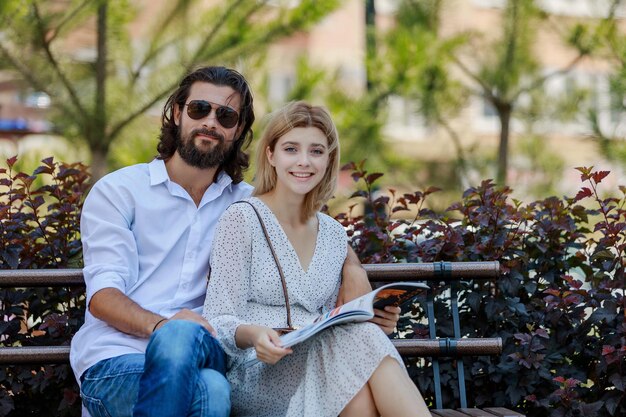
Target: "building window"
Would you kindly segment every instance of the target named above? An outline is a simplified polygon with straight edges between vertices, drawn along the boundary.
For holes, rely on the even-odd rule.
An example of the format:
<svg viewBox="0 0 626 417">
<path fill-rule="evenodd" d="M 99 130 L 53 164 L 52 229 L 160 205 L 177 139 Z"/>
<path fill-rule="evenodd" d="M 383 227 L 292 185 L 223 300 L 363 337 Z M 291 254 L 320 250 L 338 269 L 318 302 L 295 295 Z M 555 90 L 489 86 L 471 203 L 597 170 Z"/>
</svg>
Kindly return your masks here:
<svg viewBox="0 0 626 417">
<path fill-rule="evenodd" d="M 270 75 L 268 98 L 271 103 L 283 103 L 286 99 L 293 88 L 295 84 L 295 80 L 294 75 L 286 74 L 275 73 Z"/>
<path fill-rule="evenodd" d="M 626 96 L 621 92 L 612 89 L 610 93 L 610 117 L 611 123 L 617 124 L 623 121 L 626 117 L 625 113 L 626 109 Z"/>
<path fill-rule="evenodd" d="M 498 116 L 498 114 L 495 108 L 491 102 L 484 98 L 482 100 L 482 116 L 486 118 L 494 118 Z"/>
<path fill-rule="evenodd" d="M 49 95 L 43 92 L 31 92 L 25 96 L 23 102 L 26 107 L 38 108 L 43 109 L 50 108 L 51 100 Z"/>
<path fill-rule="evenodd" d="M 538 0 L 537 5 L 547 12 L 555 15 L 585 17 L 598 18 L 606 17 L 608 14 L 613 2 L 612 0 Z M 507 5 L 507 0 L 472 0 L 472 3 L 478 7 L 491 8 L 503 8 Z M 626 16 L 626 4 L 619 4 L 615 13 L 618 17 L 622 17 Z"/>
</svg>

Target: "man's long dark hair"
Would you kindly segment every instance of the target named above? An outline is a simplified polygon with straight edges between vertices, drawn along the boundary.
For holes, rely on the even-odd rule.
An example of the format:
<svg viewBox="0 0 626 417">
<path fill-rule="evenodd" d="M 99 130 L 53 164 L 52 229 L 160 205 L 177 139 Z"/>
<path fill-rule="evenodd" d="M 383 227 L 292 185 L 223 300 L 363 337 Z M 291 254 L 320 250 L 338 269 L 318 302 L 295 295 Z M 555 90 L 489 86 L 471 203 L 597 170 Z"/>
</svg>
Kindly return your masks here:
<svg viewBox="0 0 626 417">
<path fill-rule="evenodd" d="M 241 107 L 239 115 L 238 127 L 243 126 L 240 135 L 236 138 L 230 151 L 220 166 L 232 179 L 235 184 L 243 181 L 243 173 L 249 166 L 249 156 L 243 151 L 251 142 L 253 135 L 251 127 L 255 119 L 253 108 L 253 98 L 248 84 L 244 77 L 237 71 L 224 67 L 217 66 L 201 67 L 189 74 L 182 80 L 177 90 L 170 96 L 165 105 L 162 116 L 162 125 L 157 148 L 159 159 L 167 160 L 173 155 L 180 143 L 180 131 L 174 120 L 174 110 L 177 105 L 181 111 L 189 96 L 191 87 L 194 82 L 207 82 L 219 86 L 228 86 L 241 95 Z"/>
</svg>

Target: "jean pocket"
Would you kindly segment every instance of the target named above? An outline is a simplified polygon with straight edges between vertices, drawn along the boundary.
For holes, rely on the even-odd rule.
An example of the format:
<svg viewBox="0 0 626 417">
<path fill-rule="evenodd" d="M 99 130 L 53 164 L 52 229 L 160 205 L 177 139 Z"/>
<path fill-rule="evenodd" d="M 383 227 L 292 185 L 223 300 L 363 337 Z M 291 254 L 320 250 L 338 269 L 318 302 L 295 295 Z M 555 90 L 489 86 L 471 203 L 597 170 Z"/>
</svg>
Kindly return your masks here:
<svg viewBox="0 0 626 417">
<path fill-rule="evenodd" d="M 91 417 L 112 417 L 101 400 L 100 399 L 87 396 L 81 393 L 82 402 L 86 409 L 88 410 Z"/>
</svg>

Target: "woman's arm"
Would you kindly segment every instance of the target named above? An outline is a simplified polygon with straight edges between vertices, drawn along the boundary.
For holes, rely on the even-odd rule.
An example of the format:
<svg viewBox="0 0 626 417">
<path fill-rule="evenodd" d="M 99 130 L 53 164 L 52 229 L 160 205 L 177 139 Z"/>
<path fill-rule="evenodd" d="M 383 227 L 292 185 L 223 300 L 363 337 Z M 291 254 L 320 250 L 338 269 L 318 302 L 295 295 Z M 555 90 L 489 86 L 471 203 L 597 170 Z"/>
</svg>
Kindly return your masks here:
<svg viewBox="0 0 626 417">
<path fill-rule="evenodd" d="M 279 347 L 280 342 L 278 333 L 269 327 L 251 324 L 240 320 L 247 307 L 250 288 L 250 270 L 252 263 L 252 231 L 243 205 L 232 205 L 221 218 L 216 229 L 211 254 L 211 270 L 203 314 L 217 330 L 218 337 L 228 355 L 235 357 L 242 354 L 242 350 L 254 347 L 257 352 L 257 359 L 273 365 L 292 350 Z"/>
<path fill-rule="evenodd" d="M 347 255 L 342 270 L 342 283 L 340 287 L 337 302 L 337 307 L 369 292 L 372 291 L 366 272 L 362 266 L 356 254 L 348 243 Z M 376 316 L 370 321 L 379 325 L 386 334 L 391 334 L 395 329 L 400 316 L 401 309 L 398 307 L 388 306 L 383 310 L 375 310 Z"/>
<path fill-rule="evenodd" d="M 235 340 L 235 334 L 239 325 L 246 324 L 241 318 L 247 307 L 250 282 L 250 271 L 252 259 L 252 234 L 243 209 L 240 205 L 233 205 L 227 209 L 218 222 L 213 240 L 210 258 L 210 276 L 203 311 L 204 318 L 211 323 L 217 332 L 217 336 L 229 356 L 237 356 L 242 354 Z"/>
<path fill-rule="evenodd" d="M 348 243 L 347 254 L 342 270 L 342 280 L 337 301 L 337 306 L 342 305 L 373 290 L 367 277 L 367 273 L 363 268 L 356 254 Z"/>
</svg>

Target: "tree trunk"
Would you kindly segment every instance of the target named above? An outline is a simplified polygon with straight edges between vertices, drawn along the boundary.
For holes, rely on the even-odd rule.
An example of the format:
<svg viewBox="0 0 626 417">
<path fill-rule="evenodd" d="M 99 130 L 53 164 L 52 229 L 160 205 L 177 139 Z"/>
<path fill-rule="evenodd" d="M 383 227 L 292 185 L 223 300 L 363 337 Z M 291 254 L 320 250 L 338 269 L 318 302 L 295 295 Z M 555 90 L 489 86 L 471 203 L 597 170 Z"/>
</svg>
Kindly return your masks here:
<svg viewBox="0 0 626 417">
<path fill-rule="evenodd" d="M 369 72 L 371 70 L 370 65 L 371 60 L 376 56 L 376 17 L 375 0 L 366 0 L 365 10 L 366 38 L 366 75 L 367 91 L 371 90 L 372 86 L 371 75 Z"/>
<path fill-rule="evenodd" d="M 97 17 L 97 54 L 95 66 L 96 83 L 95 106 L 94 115 L 91 125 L 92 129 L 88 132 L 88 143 L 92 144 L 91 149 L 92 159 L 91 163 L 92 183 L 94 183 L 102 177 L 108 172 L 107 163 L 107 156 L 111 139 L 106 133 L 107 118 L 106 111 L 107 43 L 106 45 L 107 23 L 107 4 L 103 2 L 98 8 Z"/>
<path fill-rule="evenodd" d="M 105 140 L 110 139 L 105 135 L 107 122 L 106 105 L 106 91 L 107 69 L 107 44 L 106 40 L 107 34 L 107 5 L 104 1 L 98 8 L 97 17 L 97 52 L 95 69 L 96 81 L 95 107 L 94 122 L 95 129 L 101 140 Z"/>
<path fill-rule="evenodd" d="M 101 149 L 91 149 L 91 155 L 92 155 L 90 167 L 90 172 L 92 176 L 91 183 L 93 184 L 101 178 L 108 173 L 107 158 L 108 153 L 108 149 L 105 150 Z"/>
<path fill-rule="evenodd" d="M 501 127 L 499 147 L 498 155 L 497 174 L 496 178 L 498 184 L 504 186 L 506 183 L 508 168 L 508 153 L 510 130 L 510 124 L 512 109 L 512 105 L 509 103 L 501 103 L 496 106 L 499 116 Z"/>
</svg>

